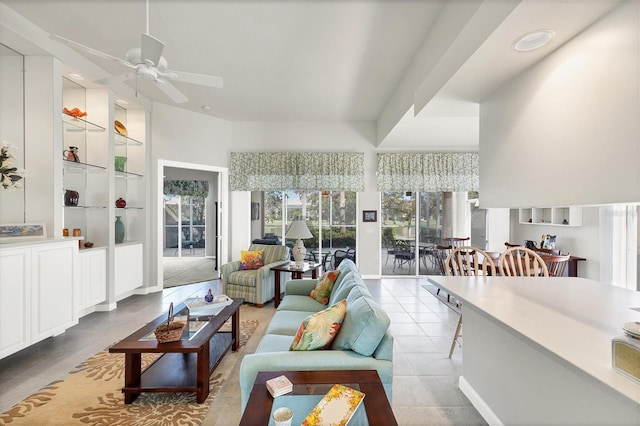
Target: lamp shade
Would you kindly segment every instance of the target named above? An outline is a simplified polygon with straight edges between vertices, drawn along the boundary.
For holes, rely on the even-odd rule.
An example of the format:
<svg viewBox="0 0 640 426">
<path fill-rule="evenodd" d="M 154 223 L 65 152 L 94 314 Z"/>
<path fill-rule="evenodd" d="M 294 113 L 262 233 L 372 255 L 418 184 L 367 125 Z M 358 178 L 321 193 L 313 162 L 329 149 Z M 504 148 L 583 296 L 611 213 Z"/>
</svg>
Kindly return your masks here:
<svg viewBox="0 0 640 426">
<path fill-rule="evenodd" d="M 307 226 L 305 220 L 294 220 L 291 225 L 284 238 L 295 239 L 306 239 L 314 237 L 311 232 Z"/>
</svg>

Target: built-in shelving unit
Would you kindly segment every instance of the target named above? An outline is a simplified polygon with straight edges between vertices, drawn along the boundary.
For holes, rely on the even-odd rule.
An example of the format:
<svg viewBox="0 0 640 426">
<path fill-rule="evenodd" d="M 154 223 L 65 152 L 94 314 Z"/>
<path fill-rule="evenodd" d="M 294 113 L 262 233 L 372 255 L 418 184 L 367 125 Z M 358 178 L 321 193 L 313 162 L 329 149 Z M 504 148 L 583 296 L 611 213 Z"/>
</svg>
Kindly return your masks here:
<svg viewBox="0 0 640 426">
<path fill-rule="evenodd" d="M 534 207 L 532 208 L 519 208 L 519 223 L 522 224 L 555 226 L 582 226 L 582 207 L 548 207 L 538 208 Z"/>
</svg>

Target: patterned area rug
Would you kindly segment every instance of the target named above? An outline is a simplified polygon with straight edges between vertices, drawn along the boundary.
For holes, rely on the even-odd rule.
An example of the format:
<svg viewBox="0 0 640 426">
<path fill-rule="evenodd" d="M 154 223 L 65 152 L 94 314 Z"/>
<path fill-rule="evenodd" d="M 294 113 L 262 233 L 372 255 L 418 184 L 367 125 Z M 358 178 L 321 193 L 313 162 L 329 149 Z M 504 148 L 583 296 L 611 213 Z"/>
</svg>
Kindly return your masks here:
<svg viewBox="0 0 640 426">
<path fill-rule="evenodd" d="M 461 310 L 454 297 L 447 297 L 449 296 L 443 289 L 439 293 L 437 292 L 438 288 L 431 284 L 422 285 L 422 287 L 428 291 L 437 299 L 441 302 L 446 305 L 456 313 L 460 314 Z"/>
<path fill-rule="evenodd" d="M 210 394 L 203 404 L 195 403 L 195 393 L 142 393 L 134 403 L 125 405 L 121 391 L 124 381 L 124 356 L 120 354 L 111 354 L 105 351 L 94 355 L 71 372 L 65 380 L 53 382 L 0 415 L 0 424 L 21 425 L 118 425 L 126 426 L 161 425 L 200 425 L 205 417 L 213 400 L 223 384 L 222 374 L 215 371 L 210 378 Z M 258 326 L 258 320 L 241 321 L 240 346 L 244 345 Z M 143 354 L 143 368 L 152 363 L 159 355 L 156 354 Z"/>
</svg>

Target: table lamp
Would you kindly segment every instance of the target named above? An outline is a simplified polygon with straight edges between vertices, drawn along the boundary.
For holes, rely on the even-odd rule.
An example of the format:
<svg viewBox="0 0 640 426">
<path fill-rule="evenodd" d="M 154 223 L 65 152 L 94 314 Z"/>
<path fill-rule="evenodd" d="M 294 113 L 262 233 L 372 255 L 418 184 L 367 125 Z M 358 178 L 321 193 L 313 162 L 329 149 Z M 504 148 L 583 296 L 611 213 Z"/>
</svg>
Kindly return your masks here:
<svg viewBox="0 0 640 426">
<path fill-rule="evenodd" d="M 306 254 L 306 249 L 304 246 L 302 239 L 312 238 L 313 236 L 306 224 L 304 220 L 294 220 L 291 225 L 285 236 L 288 239 L 297 239 L 293 247 L 292 251 L 296 266 L 303 265 Z"/>
</svg>

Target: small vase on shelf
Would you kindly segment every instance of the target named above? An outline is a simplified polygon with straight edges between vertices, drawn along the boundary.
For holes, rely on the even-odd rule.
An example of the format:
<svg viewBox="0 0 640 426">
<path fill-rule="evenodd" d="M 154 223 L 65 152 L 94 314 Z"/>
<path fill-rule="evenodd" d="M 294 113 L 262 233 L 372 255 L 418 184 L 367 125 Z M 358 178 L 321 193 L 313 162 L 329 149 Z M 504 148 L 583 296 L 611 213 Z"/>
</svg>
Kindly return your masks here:
<svg viewBox="0 0 640 426">
<path fill-rule="evenodd" d="M 124 241 L 125 233 L 125 228 L 124 224 L 121 219 L 121 216 L 116 216 L 115 227 L 115 243 L 118 244 L 122 243 Z"/>
</svg>

